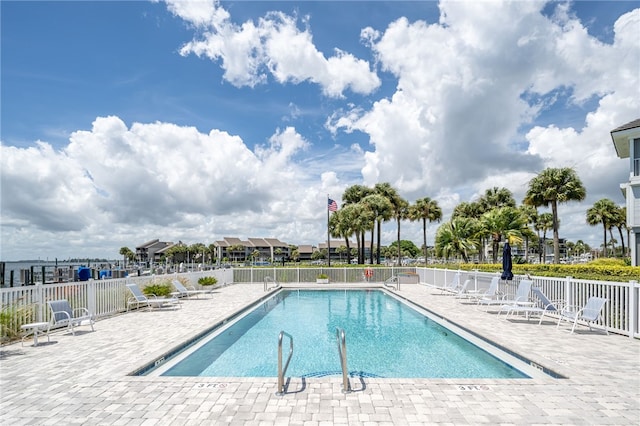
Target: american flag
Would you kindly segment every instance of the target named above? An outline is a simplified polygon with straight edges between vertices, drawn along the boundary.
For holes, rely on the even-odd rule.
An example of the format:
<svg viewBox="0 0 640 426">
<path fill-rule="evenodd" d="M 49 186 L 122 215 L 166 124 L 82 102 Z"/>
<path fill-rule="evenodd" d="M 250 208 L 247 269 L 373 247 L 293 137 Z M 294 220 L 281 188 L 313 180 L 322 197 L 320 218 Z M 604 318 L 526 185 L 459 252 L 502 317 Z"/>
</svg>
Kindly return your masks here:
<svg viewBox="0 0 640 426">
<path fill-rule="evenodd" d="M 331 211 L 336 211 L 338 210 L 338 206 L 335 200 L 333 200 L 329 198 L 328 201 L 328 210 Z"/>
</svg>

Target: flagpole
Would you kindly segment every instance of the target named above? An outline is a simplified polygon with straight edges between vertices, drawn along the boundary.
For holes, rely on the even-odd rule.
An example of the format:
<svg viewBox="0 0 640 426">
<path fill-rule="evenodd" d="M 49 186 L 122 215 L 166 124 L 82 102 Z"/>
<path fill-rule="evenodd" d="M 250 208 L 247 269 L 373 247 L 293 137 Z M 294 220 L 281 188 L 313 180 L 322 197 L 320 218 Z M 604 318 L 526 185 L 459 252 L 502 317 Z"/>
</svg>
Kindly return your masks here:
<svg viewBox="0 0 640 426">
<path fill-rule="evenodd" d="M 327 215 L 327 239 L 328 255 L 327 253 L 328 259 L 328 267 L 332 266 L 331 265 L 330 252 L 330 238 L 329 223 L 330 219 L 329 200 L 329 194 L 327 194 L 327 201 L 326 205 Z"/>
</svg>

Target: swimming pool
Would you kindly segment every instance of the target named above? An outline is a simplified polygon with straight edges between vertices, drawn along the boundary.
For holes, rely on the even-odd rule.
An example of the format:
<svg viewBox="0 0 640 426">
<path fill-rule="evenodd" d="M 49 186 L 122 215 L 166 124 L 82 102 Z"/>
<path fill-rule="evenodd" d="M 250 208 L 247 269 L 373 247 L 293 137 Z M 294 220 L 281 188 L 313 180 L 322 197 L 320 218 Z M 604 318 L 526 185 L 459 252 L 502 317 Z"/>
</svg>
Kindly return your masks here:
<svg viewBox="0 0 640 426">
<path fill-rule="evenodd" d="M 279 332 L 283 330 L 292 335 L 294 340 L 294 353 L 287 373 L 288 377 L 321 377 L 341 374 L 336 338 L 336 327 L 346 332 L 348 369 L 351 376 L 394 378 L 527 378 L 537 375 L 539 371 L 521 360 L 497 349 L 461 330 L 454 332 L 439 319 L 417 310 L 385 291 L 368 289 L 364 290 L 282 290 L 250 311 L 216 330 L 166 362 L 163 358 L 143 374 L 169 376 L 235 377 L 277 377 L 277 341 Z"/>
</svg>

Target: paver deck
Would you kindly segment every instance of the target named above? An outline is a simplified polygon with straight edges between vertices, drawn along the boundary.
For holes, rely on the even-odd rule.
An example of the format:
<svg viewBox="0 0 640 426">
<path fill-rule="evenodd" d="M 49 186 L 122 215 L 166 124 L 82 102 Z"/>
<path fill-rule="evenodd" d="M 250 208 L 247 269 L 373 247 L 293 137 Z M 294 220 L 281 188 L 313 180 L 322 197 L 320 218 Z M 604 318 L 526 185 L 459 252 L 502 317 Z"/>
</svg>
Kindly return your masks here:
<svg viewBox="0 0 640 426">
<path fill-rule="evenodd" d="M 0 347 L 0 425 L 215 425 L 476 425 L 480 424 L 507 425 L 561 424 L 566 425 L 640 425 L 640 340 L 618 335 L 608 335 L 581 327 L 572 335 L 565 326 L 556 331 L 555 322 L 546 321 L 542 324 L 520 318 L 510 320 L 481 310 L 422 285 L 402 285 L 400 294 L 437 314 L 567 377 L 563 379 L 548 377 L 537 379 L 352 379 L 353 393 L 341 393 L 341 377 L 292 379 L 286 395 L 276 396 L 276 378 L 219 378 L 139 377 L 127 375 L 177 345 L 264 295 L 263 283 L 230 285 L 216 290 L 211 298 L 183 300 L 182 309 L 131 312 L 98 321 L 93 332 L 87 327 L 80 328 L 74 336 L 61 332 L 51 333 L 51 342 L 34 347 L 17 343 Z"/>
</svg>

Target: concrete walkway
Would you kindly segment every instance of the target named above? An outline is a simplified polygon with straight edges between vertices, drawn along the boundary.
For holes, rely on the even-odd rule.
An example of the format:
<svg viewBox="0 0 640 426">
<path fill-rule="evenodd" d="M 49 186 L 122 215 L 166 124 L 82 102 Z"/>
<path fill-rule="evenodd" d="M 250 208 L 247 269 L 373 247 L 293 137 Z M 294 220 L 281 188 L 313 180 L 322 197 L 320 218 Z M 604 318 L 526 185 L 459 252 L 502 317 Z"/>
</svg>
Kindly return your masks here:
<svg viewBox="0 0 640 426">
<path fill-rule="evenodd" d="M 52 333 L 51 342 L 32 347 L 30 341 L 0 347 L 0 425 L 224 425 L 525 425 L 548 424 L 579 425 L 640 425 L 640 341 L 617 335 L 606 335 L 581 326 L 575 334 L 569 334 L 566 327 L 556 330 L 554 321 L 541 324 L 520 319 L 507 320 L 420 285 L 404 285 L 398 293 L 441 316 L 566 377 L 562 380 L 553 378 L 508 380 L 486 379 L 352 379 L 353 393 L 341 394 L 341 377 L 292 379 L 286 395 L 276 396 L 276 379 L 230 378 L 137 377 L 127 375 L 177 345 L 264 295 L 263 283 L 230 285 L 216 290 L 212 297 L 182 301 L 182 309 L 131 312 L 96 322 L 94 333 L 84 326 L 75 336 L 61 332 Z"/>
</svg>

